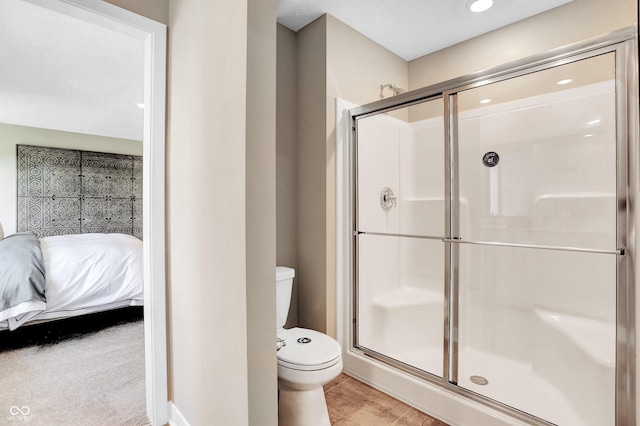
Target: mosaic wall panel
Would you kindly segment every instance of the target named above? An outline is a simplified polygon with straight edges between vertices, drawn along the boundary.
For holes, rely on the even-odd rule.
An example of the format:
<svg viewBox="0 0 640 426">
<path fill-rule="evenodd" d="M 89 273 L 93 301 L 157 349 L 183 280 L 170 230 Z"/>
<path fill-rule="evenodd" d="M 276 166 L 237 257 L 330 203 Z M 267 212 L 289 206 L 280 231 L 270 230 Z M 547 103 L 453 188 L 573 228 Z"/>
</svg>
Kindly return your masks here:
<svg viewBox="0 0 640 426">
<path fill-rule="evenodd" d="M 80 175 L 81 156 L 79 151 L 66 150 L 40 147 L 30 147 L 18 145 L 18 166 L 19 170 L 18 185 L 18 197 L 77 197 L 81 196 Z"/>
<path fill-rule="evenodd" d="M 142 215 L 143 207 L 143 202 L 142 197 L 135 197 L 133 205 L 133 235 L 138 238 L 142 239 L 143 225 Z"/>
<path fill-rule="evenodd" d="M 34 231 L 39 237 L 55 235 L 85 233 L 119 233 L 130 234 L 142 239 L 142 157 L 22 145 L 18 145 L 18 231 Z"/>
<path fill-rule="evenodd" d="M 133 206 L 133 235 L 141 239 L 143 234 L 143 223 L 142 219 L 143 209 L 143 166 L 142 157 L 134 157 L 133 162 L 133 189 L 132 187 L 134 201 Z"/>
</svg>

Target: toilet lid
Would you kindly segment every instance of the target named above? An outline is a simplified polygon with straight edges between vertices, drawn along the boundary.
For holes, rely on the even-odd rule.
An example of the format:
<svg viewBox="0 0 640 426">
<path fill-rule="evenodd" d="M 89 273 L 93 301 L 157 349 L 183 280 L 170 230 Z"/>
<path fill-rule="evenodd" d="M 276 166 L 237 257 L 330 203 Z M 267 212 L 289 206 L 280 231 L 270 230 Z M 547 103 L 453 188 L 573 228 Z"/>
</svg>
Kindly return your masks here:
<svg viewBox="0 0 640 426">
<path fill-rule="evenodd" d="M 288 330 L 282 330 L 278 332 L 278 337 L 285 340 L 286 344 L 277 353 L 278 361 L 281 365 L 296 369 L 306 370 L 327 368 L 335 364 L 339 359 L 341 355 L 341 349 L 339 343 L 332 338 L 322 333 L 312 330 L 300 328 L 293 328 Z"/>
</svg>

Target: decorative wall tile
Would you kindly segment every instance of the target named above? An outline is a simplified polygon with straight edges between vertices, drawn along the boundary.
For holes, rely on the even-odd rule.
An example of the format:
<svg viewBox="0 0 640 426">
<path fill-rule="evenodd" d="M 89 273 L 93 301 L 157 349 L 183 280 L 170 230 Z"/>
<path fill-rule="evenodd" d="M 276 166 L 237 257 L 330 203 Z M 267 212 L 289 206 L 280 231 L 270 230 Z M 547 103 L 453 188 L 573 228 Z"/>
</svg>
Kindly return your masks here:
<svg viewBox="0 0 640 426">
<path fill-rule="evenodd" d="M 39 236 L 84 233 L 116 233 L 132 234 L 142 239 L 142 157 L 22 145 L 17 148 L 18 162 L 18 231 L 33 231 Z"/>
<path fill-rule="evenodd" d="M 133 183 L 132 188 L 133 210 L 133 235 L 141 239 L 143 234 L 143 163 L 141 157 L 134 157 L 133 162 Z"/>
<path fill-rule="evenodd" d="M 131 226 L 115 226 L 109 225 L 93 226 L 89 225 L 83 227 L 83 233 L 116 233 L 132 235 L 136 236 L 138 238 L 142 239 L 141 236 L 136 235 L 132 234 L 132 230 Z"/>
<path fill-rule="evenodd" d="M 91 197 L 97 197 L 108 196 L 116 198 L 125 198 L 130 199 L 132 194 L 132 170 L 102 170 L 93 168 L 87 169 L 82 169 L 82 194 Z"/>
<path fill-rule="evenodd" d="M 42 197 L 59 196 L 69 197 L 80 196 L 80 169 L 81 153 L 77 151 L 18 145 L 18 196 Z"/>
<path fill-rule="evenodd" d="M 82 158 L 82 172 L 83 194 L 91 197 L 107 196 L 125 198 L 130 198 L 132 194 L 133 166 L 133 156 L 107 154 L 103 153 L 83 153 Z"/>
<path fill-rule="evenodd" d="M 132 199 L 112 199 L 111 197 L 99 198 L 91 198 L 85 197 L 82 201 L 82 223 L 83 227 L 90 227 L 93 229 L 101 227 L 109 228 L 114 227 L 122 228 L 129 227 L 129 235 L 132 231 L 133 224 L 132 207 Z"/>
<path fill-rule="evenodd" d="M 139 198 L 133 198 L 133 235 L 141 239 L 142 239 L 143 229 L 143 201 L 141 197 Z"/>
<path fill-rule="evenodd" d="M 60 198 L 30 197 L 18 197 L 18 231 L 32 231 L 36 233 L 38 237 L 57 235 L 82 233 L 81 226 L 81 198 Z"/>
<path fill-rule="evenodd" d="M 133 157 L 133 184 L 132 195 L 138 199 L 142 200 L 143 196 L 143 165 L 141 157 Z"/>
</svg>

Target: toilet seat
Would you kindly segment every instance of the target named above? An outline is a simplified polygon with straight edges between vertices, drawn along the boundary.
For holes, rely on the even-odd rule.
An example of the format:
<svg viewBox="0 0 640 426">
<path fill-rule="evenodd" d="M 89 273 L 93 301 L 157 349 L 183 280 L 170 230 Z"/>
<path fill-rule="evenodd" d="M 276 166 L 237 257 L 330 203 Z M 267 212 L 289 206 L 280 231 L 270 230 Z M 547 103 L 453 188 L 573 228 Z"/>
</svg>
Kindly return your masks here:
<svg viewBox="0 0 640 426">
<path fill-rule="evenodd" d="M 277 353 L 277 361 L 279 366 L 296 370 L 307 371 L 312 371 L 325 369 L 336 365 L 341 359 L 341 349 L 339 344 L 331 337 L 317 331 L 301 328 L 294 328 L 286 330 L 279 330 L 277 336 L 281 339 L 285 340 L 286 344 Z"/>
</svg>

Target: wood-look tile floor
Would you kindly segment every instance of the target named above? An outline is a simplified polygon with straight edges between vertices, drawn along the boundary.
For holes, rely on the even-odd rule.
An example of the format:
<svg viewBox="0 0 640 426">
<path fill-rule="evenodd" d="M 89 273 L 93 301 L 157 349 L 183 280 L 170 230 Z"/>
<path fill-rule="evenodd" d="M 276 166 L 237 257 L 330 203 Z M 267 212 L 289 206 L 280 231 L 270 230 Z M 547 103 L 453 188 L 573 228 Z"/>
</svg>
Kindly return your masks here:
<svg viewBox="0 0 640 426">
<path fill-rule="evenodd" d="M 447 426 L 446 423 L 429 416 L 414 408 L 343 373 L 335 379 L 324 386 L 325 394 L 331 425 L 340 426 Z"/>
</svg>

